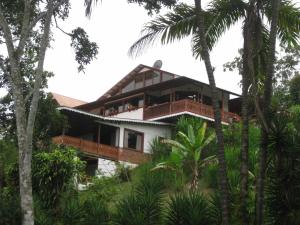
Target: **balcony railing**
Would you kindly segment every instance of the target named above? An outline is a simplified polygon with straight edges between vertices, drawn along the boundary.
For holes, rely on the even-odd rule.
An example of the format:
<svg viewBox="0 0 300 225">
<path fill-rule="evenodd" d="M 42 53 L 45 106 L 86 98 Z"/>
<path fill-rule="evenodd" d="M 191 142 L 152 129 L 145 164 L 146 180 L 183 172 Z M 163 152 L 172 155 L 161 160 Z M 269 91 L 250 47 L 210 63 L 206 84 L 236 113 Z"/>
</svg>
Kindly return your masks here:
<svg viewBox="0 0 300 225">
<path fill-rule="evenodd" d="M 187 111 L 193 113 L 206 117 L 213 119 L 214 119 L 214 112 L 212 106 L 210 106 L 188 99 L 185 99 L 173 102 L 169 102 L 149 107 L 144 109 L 144 119 L 152 119 L 160 117 L 178 113 Z M 229 112 L 222 111 L 222 121 L 226 123 L 229 123 L 233 121 L 239 121 L 240 117 L 236 114 Z"/>
<path fill-rule="evenodd" d="M 132 163 L 137 164 L 147 161 L 149 158 L 149 154 L 141 153 L 143 152 L 134 151 L 117 147 L 107 145 L 103 144 L 99 144 L 95 142 L 84 140 L 80 138 L 79 138 L 63 135 L 60 136 L 52 137 L 52 141 L 56 144 L 62 144 L 68 146 L 69 146 L 80 149 L 83 152 L 89 155 L 92 155 L 97 157 L 110 159 L 116 161 L 123 161 Z"/>
</svg>

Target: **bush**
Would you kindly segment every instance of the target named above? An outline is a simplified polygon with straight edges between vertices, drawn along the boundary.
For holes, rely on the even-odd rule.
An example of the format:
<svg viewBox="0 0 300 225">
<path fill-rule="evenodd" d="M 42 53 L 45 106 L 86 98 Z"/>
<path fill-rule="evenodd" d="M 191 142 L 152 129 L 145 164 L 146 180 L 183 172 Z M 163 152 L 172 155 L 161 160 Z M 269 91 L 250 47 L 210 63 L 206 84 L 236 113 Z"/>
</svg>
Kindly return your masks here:
<svg viewBox="0 0 300 225">
<path fill-rule="evenodd" d="M 121 163 L 117 164 L 116 175 L 115 175 L 120 181 L 125 182 L 131 181 L 131 170 L 130 166 L 126 166 L 125 164 L 119 164 Z"/>
<path fill-rule="evenodd" d="M 2 191 L 0 191 L 0 225 L 17 225 L 21 224 L 21 217 L 20 200 L 18 195 L 17 193 L 19 192 L 11 191 L 9 189 L 5 189 Z"/>
<path fill-rule="evenodd" d="M 83 224 L 86 225 L 103 225 L 108 224 L 109 220 L 110 220 L 110 216 L 107 205 L 103 200 L 92 197 L 90 197 L 83 203 L 84 213 L 84 220 Z"/>
<path fill-rule="evenodd" d="M 171 149 L 168 145 L 161 143 L 161 139 L 158 137 L 154 139 L 153 139 L 150 146 L 151 148 L 151 157 L 154 162 L 160 161 L 166 159 L 169 155 L 171 151 Z"/>
<path fill-rule="evenodd" d="M 148 177 L 144 177 L 138 185 L 129 196 L 126 197 L 119 202 L 116 207 L 116 212 L 113 218 L 113 224 L 118 225 L 139 225 L 143 224 L 148 225 L 157 225 L 162 224 L 162 196 L 161 187 L 159 183 L 154 178 L 154 176 L 150 176 Z"/>
<path fill-rule="evenodd" d="M 205 225 L 212 224 L 212 220 L 210 216 L 210 207 L 209 203 L 201 193 L 195 192 L 185 193 L 177 194 L 171 198 L 168 204 L 168 209 L 167 211 L 165 224 L 168 225 Z"/>
<path fill-rule="evenodd" d="M 66 149 L 56 149 L 49 153 L 43 152 L 35 154 L 33 158 L 33 168 L 32 172 L 33 178 L 33 188 L 43 203 L 44 206 L 48 208 L 49 207 L 55 208 L 58 203 L 59 198 L 61 193 L 63 193 L 66 189 L 68 184 L 72 183 L 75 184 L 75 178 L 82 172 L 84 167 L 84 163 L 76 155 L 76 151 L 68 148 Z"/>
</svg>

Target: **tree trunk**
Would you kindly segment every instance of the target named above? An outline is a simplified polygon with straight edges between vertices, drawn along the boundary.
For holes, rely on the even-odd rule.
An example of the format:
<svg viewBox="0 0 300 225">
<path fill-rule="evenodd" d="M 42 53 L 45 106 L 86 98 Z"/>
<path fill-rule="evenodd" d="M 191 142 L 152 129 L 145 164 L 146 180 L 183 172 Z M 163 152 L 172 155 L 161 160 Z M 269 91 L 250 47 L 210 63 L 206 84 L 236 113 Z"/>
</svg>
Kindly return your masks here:
<svg viewBox="0 0 300 225">
<path fill-rule="evenodd" d="M 0 192 L 1 192 L 4 186 L 4 166 L 3 159 L 0 155 Z"/>
<path fill-rule="evenodd" d="M 198 162 L 196 161 L 194 161 L 193 176 L 191 184 L 191 190 L 193 190 L 193 191 L 197 189 L 198 183 L 199 172 L 198 169 L 199 169 L 198 166 Z"/>
<path fill-rule="evenodd" d="M 249 116 L 248 91 L 249 85 L 248 78 L 246 74 L 243 74 L 242 77 L 242 130 L 241 151 L 241 165 L 240 172 L 241 186 L 240 190 L 241 206 L 241 211 L 240 211 L 243 224 L 245 225 L 249 224 L 249 219 L 247 202 L 248 196 L 248 175 L 249 167 L 248 163 L 249 149 Z"/>
<path fill-rule="evenodd" d="M 219 185 L 220 185 L 222 200 L 221 198 L 222 216 L 222 225 L 229 225 L 229 187 L 227 177 L 227 170 L 225 158 L 224 145 L 224 137 L 222 127 L 222 121 L 221 114 L 218 101 L 218 94 L 215 82 L 213 69 L 211 64 L 209 52 L 205 36 L 204 18 L 201 6 L 201 0 L 195 0 L 196 17 L 199 35 L 200 36 L 201 52 L 201 56 L 205 63 L 208 78 L 211 90 L 212 101 L 214 113 L 215 127 L 218 148 L 218 152 L 217 156 L 219 161 Z"/>
<path fill-rule="evenodd" d="M 280 0 L 272 0 L 272 18 L 270 31 L 270 35 L 269 48 L 267 60 L 267 72 L 266 77 L 264 83 L 264 106 L 263 115 L 267 125 L 269 129 L 270 127 L 271 100 L 273 91 L 272 90 L 273 81 L 274 73 L 275 51 L 276 47 L 276 41 L 278 18 L 280 4 Z M 255 224 L 259 225 L 263 224 L 264 202 L 264 188 L 265 176 L 267 157 L 267 150 L 269 142 L 269 134 L 267 130 L 263 127 L 262 131 L 261 150 L 259 164 L 259 171 L 257 183 L 256 209 L 256 213 Z"/>
<path fill-rule="evenodd" d="M 33 201 L 32 192 L 31 169 L 31 164 L 32 152 L 28 148 L 28 142 L 26 130 L 26 119 L 25 106 L 22 94 L 20 89 L 13 88 L 13 96 L 15 104 L 15 108 L 17 131 L 18 142 L 19 154 L 19 173 L 20 195 L 22 215 L 22 225 L 34 225 L 34 218 Z"/>
<path fill-rule="evenodd" d="M 8 77 L 12 90 L 15 110 L 16 120 L 19 155 L 19 174 L 20 194 L 22 217 L 22 225 L 34 225 L 34 213 L 32 191 L 31 169 L 32 151 L 32 142 L 34 125 L 38 104 L 39 96 L 39 92 L 42 80 L 44 59 L 46 50 L 48 45 L 51 20 L 53 13 L 53 0 L 49 0 L 47 6 L 47 11 L 43 28 L 44 30 L 39 48 L 39 58 L 38 65 L 36 70 L 33 94 L 29 109 L 28 120 L 26 117 L 26 101 L 29 96 L 23 97 L 23 85 L 20 67 L 20 60 L 22 60 L 22 56 L 25 44 L 27 40 L 30 17 L 29 9 L 30 1 L 25 1 L 25 11 L 22 26 L 21 37 L 18 48 L 16 50 L 13 44 L 12 34 L 8 25 L 0 9 L 0 24 L 5 37 L 11 70 Z"/>
<path fill-rule="evenodd" d="M 247 206 L 248 192 L 248 174 L 249 168 L 248 164 L 249 146 L 249 95 L 249 91 L 250 81 L 254 76 L 254 69 L 253 58 L 254 56 L 253 51 L 254 51 L 253 47 L 254 43 L 253 39 L 254 23 L 254 0 L 249 2 L 249 7 L 248 7 L 245 21 L 243 31 L 243 35 L 244 41 L 242 61 L 243 61 L 242 82 L 242 123 L 241 156 L 240 181 L 241 183 L 240 194 L 241 204 L 240 215 L 242 223 L 245 225 L 249 224 L 248 205 Z"/>
</svg>

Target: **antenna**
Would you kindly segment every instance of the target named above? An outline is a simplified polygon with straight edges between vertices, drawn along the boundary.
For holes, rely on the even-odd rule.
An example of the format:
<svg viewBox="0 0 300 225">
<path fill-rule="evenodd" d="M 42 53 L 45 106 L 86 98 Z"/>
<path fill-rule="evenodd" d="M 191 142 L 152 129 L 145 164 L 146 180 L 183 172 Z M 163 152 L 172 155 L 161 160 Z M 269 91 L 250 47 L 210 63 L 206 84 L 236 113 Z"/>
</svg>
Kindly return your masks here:
<svg viewBox="0 0 300 225">
<path fill-rule="evenodd" d="M 160 69 L 161 69 L 162 65 L 162 61 L 160 60 L 156 60 L 153 65 L 153 68 Z"/>
</svg>

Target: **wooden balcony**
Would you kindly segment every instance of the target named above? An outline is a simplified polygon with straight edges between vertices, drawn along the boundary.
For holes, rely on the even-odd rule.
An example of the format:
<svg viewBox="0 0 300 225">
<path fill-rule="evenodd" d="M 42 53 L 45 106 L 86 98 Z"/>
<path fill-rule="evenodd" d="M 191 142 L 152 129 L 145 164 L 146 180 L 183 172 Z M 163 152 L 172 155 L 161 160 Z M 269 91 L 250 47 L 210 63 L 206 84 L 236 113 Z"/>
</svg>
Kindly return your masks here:
<svg viewBox="0 0 300 225">
<path fill-rule="evenodd" d="M 60 136 L 52 137 L 52 141 L 56 144 L 62 144 L 68 146 L 69 146 L 80 149 L 83 153 L 97 157 L 109 159 L 115 161 L 123 161 L 136 164 L 139 164 L 148 160 L 149 158 L 149 154 L 147 154 L 140 152 L 121 148 L 102 144 L 100 144 L 90 141 L 84 140 L 80 138 L 79 138 L 63 135 Z"/>
<path fill-rule="evenodd" d="M 214 112 L 212 106 L 210 106 L 188 99 L 184 99 L 177 101 L 173 102 L 169 102 L 149 107 L 144 109 L 144 119 L 147 120 L 178 113 L 185 112 L 189 112 L 197 114 L 212 119 L 214 119 Z M 236 114 L 228 112 L 222 111 L 222 121 L 226 123 L 229 123 L 233 121 L 239 121 L 240 117 Z"/>
</svg>

